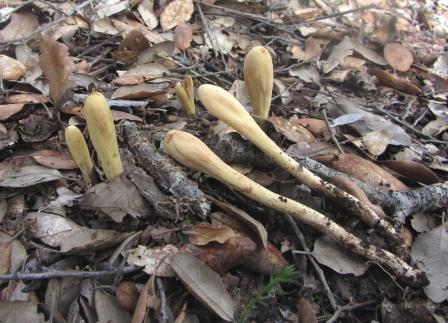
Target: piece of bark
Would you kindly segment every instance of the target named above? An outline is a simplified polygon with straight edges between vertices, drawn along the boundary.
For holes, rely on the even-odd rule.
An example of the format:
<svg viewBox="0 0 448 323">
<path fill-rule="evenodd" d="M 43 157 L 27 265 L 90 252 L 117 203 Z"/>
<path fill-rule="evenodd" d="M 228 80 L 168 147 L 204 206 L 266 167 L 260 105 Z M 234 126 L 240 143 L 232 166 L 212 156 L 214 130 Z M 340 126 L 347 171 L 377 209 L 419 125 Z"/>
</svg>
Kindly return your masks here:
<svg viewBox="0 0 448 323">
<path fill-rule="evenodd" d="M 171 198 L 161 191 L 157 186 L 153 178 L 142 169 L 136 166 L 132 153 L 127 149 L 120 149 L 120 154 L 124 163 L 126 175 L 136 186 L 139 190 L 141 195 L 149 202 L 159 216 L 173 220 L 178 218 L 178 215 L 175 210 L 175 204 L 171 199 Z"/>
<path fill-rule="evenodd" d="M 170 193 L 182 203 L 187 203 L 200 218 L 205 218 L 210 211 L 211 206 L 207 199 L 205 194 L 198 188 L 196 183 L 192 181 L 187 177 L 178 164 L 177 164 L 169 157 L 163 154 L 151 143 L 147 140 L 144 134 L 140 131 L 134 122 L 124 121 L 121 125 L 126 143 L 133 153 L 138 165 L 151 175 L 160 187 L 165 191 Z"/>
<path fill-rule="evenodd" d="M 363 182 L 351 176 L 332 169 L 306 156 L 290 156 L 296 160 L 303 166 L 322 178 L 328 180 L 332 177 L 339 176 L 346 177 L 356 184 L 359 188 L 363 190 L 371 202 L 379 205 L 398 222 L 404 223 L 407 217 L 412 214 L 438 208 L 448 204 L 448 182 L 434 184 L 421 188 L 405 192 L 383 190 L 372 185 Z M 237 134 L 224 135 L 220 134 L 212 137 L 208 142 L 210 148 L 222 159 L 227 163 L 240 163 L 256 165 L 261 168 L 271 168 L 275 167 L 274 163 L 253 145 L 249 142 L 244 140 Z"/>
</svg>

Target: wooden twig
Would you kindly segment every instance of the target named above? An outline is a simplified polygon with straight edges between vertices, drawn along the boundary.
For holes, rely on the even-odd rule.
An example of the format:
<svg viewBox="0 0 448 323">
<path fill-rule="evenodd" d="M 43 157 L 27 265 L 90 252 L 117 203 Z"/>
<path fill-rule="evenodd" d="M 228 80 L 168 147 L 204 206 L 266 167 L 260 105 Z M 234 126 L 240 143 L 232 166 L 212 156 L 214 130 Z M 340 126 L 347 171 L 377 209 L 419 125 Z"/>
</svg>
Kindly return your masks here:
<svg viewBox="0 0 448 323">
<path fill-rule="evenodd" d="M 0 281 L 25 280 L 44 280 L 54 278 L 64 278 L 68 277 L 75 278 L 99 278 L 105 276 L 112 276 L 120 274 L 125 274 L 135 272 L 141 270 L 141 267 L 129 266 L 121 269 L 114 270 L 110 271 L 84 271 L 68 270 L 66 271 L 62 270 L 48 269 L 48 271 L 37 273 L 23 273 L 19 272 L 14 274 L 0 275 Z"/>
</svg>

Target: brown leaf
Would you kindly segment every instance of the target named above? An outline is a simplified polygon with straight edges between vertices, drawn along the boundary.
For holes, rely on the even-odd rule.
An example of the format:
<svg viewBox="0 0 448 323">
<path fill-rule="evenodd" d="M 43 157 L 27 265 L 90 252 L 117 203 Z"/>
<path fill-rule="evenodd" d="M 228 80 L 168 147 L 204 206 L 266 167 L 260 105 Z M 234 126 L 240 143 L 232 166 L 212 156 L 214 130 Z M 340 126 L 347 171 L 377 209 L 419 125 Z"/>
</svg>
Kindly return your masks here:
<svg viewBox="0 0 448 323">
<path fill-rule="evenodd" d="M 63 97 L 71 90 L 72 84 L 68 77 L 77 69 L 72 57 L 69 54 L 67 46 L 58 42 L 49 36 L 44 35 L 41 40 L 40 47 L 41 56 L 40 57 L 40 65 L 44 74 L 47 78 L 49 82 L 50 97 L 51 97 L 55 106 L 60 106 L 63 102 Z"/>
<path fill-rule="evenodd" d="M 318 322 L 315 311 L 311 305 L 308 300 L 302 297 L 299 302 L 298 309 L 298 323 L 316 323 Z"/>
<path fill-rule="evenodd" d="M 133 30 L 125 36 L 125 37 L 121 42 L 118 49 L 120 51 L 128 50 L 129 51 L 133 51 L 139 53 L 146 49 L 150 47 L 150 44 L 146 37 L 145 37 L 141 31 L 137 30 Z"/>
<path fill-rule="evenodd" d="M 221 279 L 217 273 L 213 271 L 194 257 L 183 253 L 179 253 L 173 256 L 171 265 L 181 281 L 189 291 L 195 298 L 225 321 L 233 321 L 234 317 L 234 304 Z"/>
<path fill-rule="evenodd" d="M 166 82 L 162 82 L 160 83 L 156 83 L 152 84 L 144 83 L 136 85 L 123 86 L 117 89 L 112 95 L 111 99 L 146 99 L 165 92 L 164 90 L 170 85 Z"/>
<path fill-rule="evenodd" d="M 21 78 L 26 72 L 26 68 L 23 64 L 16 60 L 12 58 L 5 55 L 0 55 L 0 77 L 4 80 L 17 80 Z"/>
<path fill-rule="evenodd" d="M 380 163 L 383 164 L 394 171 L 412 180 L 428 185 L 434 184 L 440 182 L 440 178 L 434 172 L 424 165 L 418 162 L 411 160 L 385 160 Z"/>
<path fill-rule="evenodd" d="M 284 135 L 288 140 L 295 142 L 300 142 L 304 141 L 308 143 L 311 143 L 315 141 L 315 138 L 312 133 L 302 126 L 295 121 L 298 119 L 293 119 L 287 120 L 282 117 L 271 116 L 267 119 L 273 124 L 277 131 Z"/>
<path fill-rule="evenodd" d="M 386 71 L 381 70 L 379 69 L 371 68 L 367 70 L 369 74 L 376 76 L 380 83 L 386 86 L 396 89 L 400 91 L 414 95 L 419 95 L 423 94 L 423 93 L 419 86 L 405 79 L 396 76 Z"/>
<path fill-rule="evenodd" d="M 305 49 L 303 49 L 298 46 L 293 46 L 291 50 L 292 56 L 292 58 L 296 59 L 299 61 L 305 61 L 317 59 L 320 55 L 322 50 L 321 45 L 326 43 L 328 42 L 324 40 L 319 38 L 308 37 L 306 41 L 305 42 Z"/>
<path fill-rule="evenodd" d="M 397 70 L 401 72 L 407 72 L 412 64 L 414 60 L 412 52 L 408 48 L 404 46 L 399 43 L 388 43 L 384 48 L 384 56 L 390 66 Z"/>
<path fill-rule="evenodd" d="M 40 150 L 32 154 L 33 159 L 38 163 L 44 166 L 55 169 L 74 169 L 78 168 L 76 163 L 68 152 L 64 152 L 44 149 L 45 150 Z"/>
<path fill-rule="evenodd" d="M 288 265 L 288 261 L 283 257 L 281 253 L 272 243 L 268 242 L 267 248 L 257 248 L 253 254 L 249 257 L 244 260 L 244 266 L 249 269 L 261 274 L 268 275 L 273 273 L 277 273 L 283 268 Z"/>
<path fill-rule="evenodd" d="M 126 112 L 121 111 L 117 110 L 111 110 L 113 119 L 115 121 L 126 120 L 137 121 L 142 122 L 143 120 L 139 117 Z M 68 108 L 63 108 L 62 111 L 67 114 L 74 115 L 78 116 L 84 119 L 85 119 L 84 113 L 84 109 L 80 107 L 66 107 Z"/>
<path fill-rule="evenodd" d="M 0 275 L 3 275 L 8 273 L 10 268 L 11 262 L 12 244 L 9 240 L 8 242 L 0 242 Z"/>
<path fill-rule="evenodd" d="M 11 14 L 10 21 L 7 26 L 0 31 L 0 43 L 10 41 L 29 36 L 33 32 L 34 32 L 39 25 L 38 17 L 30 11 L 23 11 L 19 12 L 17 11 Z"/>
<path fill-rule="evenodd" d="M 208 199 L 210 199 L 212 202 L 229 215 L 236 219 L 238 223 L 238 227 L 233 227 L 232 224 L 224 223 L 241 232 L 246 226 L 254 234 L 255 238 L 254 240 L 258 242 L 263 248 L 267 248 L 267 232 L 263 225 L 258 221 L 253 218 L 246 212 L 228 203 L 223 202 L 209 196 Z M 240 222 L 243 225 L 239 225 Z M 243 226 L 243 229 L 240 227 Z"/>
<path fill-rule="evenodd" d="M 190 24 L 184 23 L 180 23 L 175 29 L 174 38 L 174 42 L 177 48 L 182 51 L 190 47 L 193 35 L 192 34 L 192 28 Z"/>
<path fill-rule="evenodd" d="M 231 238 L 224 243 L 220 244 L 216 243 L 212 243 L 203 246 L 192 244 L 187 244 L 182 246 L 181 251 L 189 254 L 195 257 L 215 271 L 223 275 L 233 268 L 240 265 L 253 256 L 253 254 L 257 247 L 255 243 L 249 238 L 241 236 Z"/>
<path fill-rule="evenodd" d="M 324 138 L 329 135 L 330 131 L 327 126 L 326 122 L 324 120 L 312 118 L 301 118 L 296 121 L 299 125 L 300 125 L 304 127 L 311 132 L 314 136 L 318 137 L 322 137 Z"/>
<path fill-rule="evenodd" d="M 150 294 L 152 287 L 152 281 L 153 281 L 152 277 L 149 277 L 139 296 L 137 304 L 134 311 L 131 323 L 142 323 L 145 321 L 148 305 L 152 297 L 153 298 L 157 296 L 151 296 Z M 154 304 L 154 299 L 152 299 L 152 304 Z"/>
<path fill-rule="evenodd" d="M 46 96 L 41 94 L 31 93 L 25 93 L 27 94 L 22 94 L 12 95 L 7 97 L 6 102 L 11 104 L 24 103 L 31 103 L 38 104 L 47 103 L 50 99 Z"/>
<path fill-rule="evenodd" d="M 370 153 L 375 156 L 380 156 L 386 149 L 390 142 L 390 135 L 388 131 L 384 129 L 383 130 L 375 131 L 370 132 L 363 134 L 363 139 L 362 139 L 364 144 Z"/>
<path fill-rule="evenodd" d="M 164 32 L 175 27 L 181 23 L 188 21 L 191 17 L 193 13 L 194 9 L 193 2 L 192 0 L 175 0 L 168 4 L 160 16 L 160 23 Z"/>
<path fill-rule="evenodd" d="M 225 243 L 230 239 L 239 236 L 229 226 L 223 225 L 219 226 L 201 225 L 195 225 L 192 229 L 184 232 L 185 234 L 189 235 L 189 242 L 199 246 L 206 245 L 212 242 L 217 242 L 221 244 Z"/>
<path fill-rule="evenodd" d="M 407 191 L 408 187 L 395 177 L 374 163 L 356 155 L 350 154 L 342 154 L 337 156 L 331 155 L 315 157 L 315 159 L 339 171 L 350 175 L 362 181 L 379 187 L 388 190 Z"/>
<path fill-rule="evenodd" d="M 137 305 L 138 299 L 138 294 L 135 282 L 129 281 L 123 281 L 115 288 L 115 292 L 118 302 L 122 308 L 131 313 L 133 313 Z"/>
<path fill-rule="evenodd" d="M 0 105 L 0 121 L 2 121 L 6 120 L 12 116 L 16 113 L 22 110 L 25 105 L 26 104 L 20 103 L 16 103 L 18 104 L 10 104 Z"/>
</svg>

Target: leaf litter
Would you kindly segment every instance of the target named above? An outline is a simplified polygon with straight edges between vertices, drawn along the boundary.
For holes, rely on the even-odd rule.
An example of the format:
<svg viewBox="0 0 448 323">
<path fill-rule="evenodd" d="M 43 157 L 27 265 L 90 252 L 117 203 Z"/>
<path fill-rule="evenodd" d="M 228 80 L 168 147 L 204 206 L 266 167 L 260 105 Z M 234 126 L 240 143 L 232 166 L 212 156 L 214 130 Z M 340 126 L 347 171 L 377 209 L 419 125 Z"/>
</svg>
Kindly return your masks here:
<svg viewBox="0 0 448 323">
<path fill-rule="evenodd" d="M 448 63 L 445 51 L 448 22 L 444 5 L 412 1 L 366 3 L 316 1 L 308 4 L 288 0 L 274 10 L 267 1 L 216 2 L 129 0 L 71 1 L 61 3 L 14 1 L 5 3 L 0 10 L 0 266 L 0 290 L 0 316 L 7 322 L 44 322 L 56 317 L 69 321 L 79 320 L 112 322 L 236 320 L 269 277 L 288 264 L 295 264 L 299 276 L 280 285 L 287 293 L 271 295 L 252 315 L 255 322 L 305 320 L 310 323 L 330 313 L 331 320 L 388 321 L 409 317 L 421 322 L 447 317 L 446 224 L 443 207 L 448 200 L 447 118 Z M 430 283 L 419 289 L 347 250 L 300 222 L 300 233 L 284 221 L 282 214 L 242 196 L 209 177 L 182 166 L 164 154 L 163 138 L 170 129 L 184 130 L 200 137 L 225 161 L 261 185 L 325 214 L 367 243 L 387 250 L 389 241 L 379 238 L 381 233 L 353 217 L 347 204 L 329 201 L 280 170 L 229 125 L 215 119 L 203 107 L 195 92 L 201 84 L 215 84 L 231 92 L 250 113 L 253 109 L 244 78 L 244 57 L 251 48 L 262 45 L 270 52 L 274 67 L 274 90 L 268 121 L 256 119 L 266 133 L 293 157 L 309 166 L 310 160 L 320 166 L 311 170 L 353 195 L 387 221 L 395 222 L 393 206 L 412 205 L 399 226 L 407 241 L 412 263 L 425 272 Z M 86 127 L 83 103 L 92 90 L 100 91 L 109 102 L 126 171 L 121 176 L 107 181 Z M 79 127 L 93 165 L 93 186 L 86 185 L 65 143 L 64 129 L 70 123 Z M 187 114 L 175 94 L 175 85 L 188 76 L 193 79 L 197 115 Z"/>
</svg>

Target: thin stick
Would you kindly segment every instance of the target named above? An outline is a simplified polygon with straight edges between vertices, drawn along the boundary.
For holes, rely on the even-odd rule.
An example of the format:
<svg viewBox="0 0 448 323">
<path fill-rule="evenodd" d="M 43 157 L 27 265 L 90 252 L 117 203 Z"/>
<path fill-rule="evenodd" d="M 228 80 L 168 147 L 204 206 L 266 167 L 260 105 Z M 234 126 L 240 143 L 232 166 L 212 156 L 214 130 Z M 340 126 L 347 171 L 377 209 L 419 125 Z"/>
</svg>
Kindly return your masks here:
<svg viewBox="0 0 448 323">
<path fill-rule="evenodd" d="M 304 236 L 300 230 L 297 224 L 292 217 L 288 214 L 286 214 L 286 218 L 291 226 L 299 241 L 303 249 L 308 253 L 307 257 L 309 261 L 310 261 L 324 288 L 331 305 L 334 310 L 337 310 L 338 306 L 334 295 L 329 286 L 323 271 L 317 262 L 312 254 L 311 250 L 309 249 Z"/>
<path fill-rule="evenodd" d="M 122 269 L 120 268 L 116 270 L 110 271 L 83 271 L 67 270 L 69 271 L 49 269 L 48 271 L 39 273 L 23 273 L 19 272 L 14 274 L 0 275 L 0 281 L 23 280 L 44 280 L 54 278 L 74 277 L 75 278 L 96 278 L 104 276 L 111 276 L 119 274 L 125 274 L 134 272 L 139 271 L 141 267 L 129 266 Z"/>
</svg>

